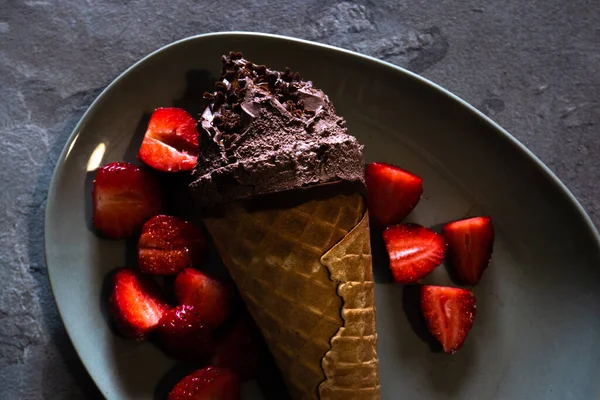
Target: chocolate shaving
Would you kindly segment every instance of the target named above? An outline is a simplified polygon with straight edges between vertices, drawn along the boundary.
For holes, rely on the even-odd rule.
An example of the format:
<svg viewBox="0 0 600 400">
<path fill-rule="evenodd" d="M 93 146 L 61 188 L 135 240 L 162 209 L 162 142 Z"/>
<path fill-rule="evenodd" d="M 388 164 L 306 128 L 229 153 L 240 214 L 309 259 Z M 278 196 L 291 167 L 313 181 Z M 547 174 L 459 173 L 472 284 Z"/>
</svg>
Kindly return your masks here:
<svg viewBox="0 0 600 400">
<path fill-rule="evenodd" d="M 219 116 L 214 116 L 212 122 L 213 125 L 217 127 L 221 126 L 223 123 L 223 121 L 221 117 Z"/>
<path fill-rule="evenodd" d="M 232 52 L 234 51 L 230 52 L 229 58 L 232 60 L 236 60 L 241 59 L 243 58 L 243 54 L 240 52 Z"/>
<path fill-rule="evenodd" d="M 215 93 L 204 93 L 204 98 L 210 102 L 209 106 L 211 111 L 217 113 L 214 117 L 212 123 L 218 132 L 214 133 L 226 152 L 231 152 L 240 138 L 242 109 L 241 104 L 246 93 L 247 80 L 253 81 L 255 85 L 262 87 L 271 94 L 291 113 L 293 117 L 307 123 L 315 116 L 314 111 L 306 110 L 304 101 L 298 98 L 298 91 L 302 84 L 300 73 L 291 71 L 288 67 L 282 72 L 269 70 L 265 65 L 257 65 L 244 59 L 241 52 L 232 52 L 227 56 L 222 56 L 222 63 L 221 78 L 227 80 L 230 84 L 220 81 L 215 84 Z M 233 152 L 226 157 L 233 156 Z M 260 92 L 255 95 L 260 96 Z"/>
<path fill-rule="evenodd" d="M 256 65 L 254 69 L 259 76 L 267 73 L 267 67 L 264 65 Z"/>
<path fill-rule="evenodd" d="M 230 94 L 227 97 L 227 104 L 233 105 L 234 104 L 238 101 L 238 97 L 236 93 L 235 92 Z"/>
<path fill-rule="evenodd" d="M 226 70 L 222 77 L 222 78 L 227 80 L 230 81 L 234 79 L 236 75 L 236 71 L 232 69 L 227 69 L 229 70 Z"/>
<path fill-rule="evenodd" d="M 221 92 L 226 92 L 228 88 L 226 84 L 225 83 L 221 81 L 217 81 L 215 84 L 215 87 L 216 91 Z"/>
</svg>

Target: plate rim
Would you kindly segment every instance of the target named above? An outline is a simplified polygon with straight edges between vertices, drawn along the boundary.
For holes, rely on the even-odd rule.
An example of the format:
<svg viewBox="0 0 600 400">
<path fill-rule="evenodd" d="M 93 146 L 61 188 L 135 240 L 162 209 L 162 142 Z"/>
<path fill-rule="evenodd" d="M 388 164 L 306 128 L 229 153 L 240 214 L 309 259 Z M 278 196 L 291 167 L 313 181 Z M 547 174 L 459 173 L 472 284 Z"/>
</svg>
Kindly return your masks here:
<svg viewBox="0 0 600 400">
<path fill-rule="evenodd" d="M 95 376 L 90 372 L 89 363 L 81 356 L 78 345 L 73 341 L 70 329 L 64 322 L 63 311 L 58 301 L 48 254 L 50 237 L 48 227 L 55 201 L 57 201 L 57 177 L 63 169 L 64 163 L 80 134 L 82 129 L 91 117 L 93 111 L 107 93 L 114 87 L 143 64 L 170 48 L 189 42 L 216 37 L 251 37 L 261 39 L 273 39 L 311 46 L 341 54 L 352 56 L 366 61 L 375 63 L 392 71 L 399 73 L 444 95 L 470 111 L 473 116 L 480 119 L 489 125 L 498 137 L 508 141 L 518 151 L 529 158 L 537 169 L 549 178 L 555 189 L 563 195 L 571 206 L 575 209 L 580 220 L 587 229 L 587 234 L 594 239 L 596 247 L 600 249 L 600 233 L 579 201 L 568 188 L 545 163 L 515 137 L 486 115 L 469 103 L 453 93 L 432 81 L 406 69 L 388 62 L 360 53 L 330 45 L 289 36 L 249 31 L 219 31 L 186 37 L 167 44 L 151 52 L 137 61 L 122 72 L 108 85 L 103 89 L 86 110 L 66 141 L 54 168 L 48 189 L 44 215 L 44 256 L 51 292 L 64 328 L 75 351 L 90 377 L 100 392 L 106 397 L 107 393 L 99 386 Z"/>
</svg>

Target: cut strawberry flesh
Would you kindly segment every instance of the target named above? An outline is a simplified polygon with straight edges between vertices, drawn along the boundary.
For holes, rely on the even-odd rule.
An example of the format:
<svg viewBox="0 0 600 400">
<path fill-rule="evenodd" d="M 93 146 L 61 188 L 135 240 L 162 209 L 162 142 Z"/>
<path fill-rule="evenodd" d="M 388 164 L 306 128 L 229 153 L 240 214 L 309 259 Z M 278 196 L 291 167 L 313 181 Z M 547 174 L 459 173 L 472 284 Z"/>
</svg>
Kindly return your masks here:
<svg viewBox="0 0 600 400">
<path fill-rule="evenodd" d="M 400 223 L 414 208 L 420 200 L 423 192 L 422 179 L 414 174 L 393 165 L 382 163 L 372 163 L 367 166 L 366 171 L 365 179 L 368 192 L 368 203 L 369 211 L 374 227 L 381 229 L 387 226 Z"/>
<path fill-rule="evenodd" d="M 188 249 L 170 249 L 140 248 L 138 251 L 138 257 L 140 269 L 145 273 L 156 275 L 172 275 L 187 267 L 192 265 L 192 261 Z"/>
<path fill-rule="evenodd" d="M 207 250 L 207 242 L 202 232 L 192 224 L 180 218 L 166 215 L 159 215 L 152 218 L 144 224 L 138 244 L 138 263 L 141 271 L 149 274 L 166 275 L 176 274 L 185 268 L 195 266 L 200 266 Z"/>
<path fill-rule="evenodd" d="M 421 309 L 429 330 L 436 340 L 442 344 L 443 348 L 446 353 L 453 354 L 461 348 L 474 322 L 476 311 L 476 301 L 473 293 L 465 289 L 427 285 L 421 288 Z"/>
<path fill-rule="evenodd" d="M 140 230 L 144 222 L 154 215 L 160 212 L 163 206 L 163 199 L 161 187 L 157 179 L 147 171 L 128 163 L 116 162 L 101 167 L 97 173 L 92 192 L 94 213 L 93 222 L 96 229 L 106 237 L 116 239 L 125 238 Z"/>
<path fill-rule="evenodd" d="M 231 312 L 232 294 L 233 289 L 224 283 L 206 275 L 200 271 L 188 268 L 182 271 L 177 277 L 175 281 L 175 292 L 179 303 L 193 306 L 201 317 L 202 323 L 211 328 L 215 328 L 222 324 L 227 318 Z"/>
<path fill-rule="evenodd" d="M 149 137 L 156 139 L 170 146 L 181 149 L 193 154 L 198 154 L 198 135 L 196 125 L 196 121 L 184 110 L 177 108 L 157 108 L 154 112 L 149 122 L 147 133 Z"/>
<path fill-rule="evenodd" d="M 126 337 L 134 339 L 142 339 L 157 326 L 164 314 L 170 307 L 166 302 L 159 286 L 149 278 L 142 275 L 138 272 L 131 269 L 124 268 L 116 272 L 113 281 L 113 290 L 109 301 L 111 314 L 120 332 Z"/>
<path fill-rule="evenodd" d="M 383 237 L 389 257 L 391 270 L 396 283 L 404 284 L 415 283 L 427 275 L 437 267 L 443 261 L 446 249 L 446 242 L 442 236 L 427 228 L 414 224 L 403 224 L 388 227 L 383 233 Z"/>
<path fill-rule="evenodd" d="M 240 385 L 237 376 L 232 372 L 226 369 L 213 367 L 208 367 L 195 372 L 183 378 L 172 390 L 169 394 L 168 400 L 240 400 Z"/>
<path fill-rule="evenodd" d="M 492 222 L 489 217 L 475 217 L 467 219 L 453 222 L 446 225 L 443 229 L 442 233 L 448 242 L 449 246 L 448 252 L 450 264 L 454 267 L 459 278 L 465 283 L 470 285 L 474 285 L 478 283 L 485 269 L 488 265 L 493 251 L 494 232 Z"/>
<path fill-rule="evenodd" d="M 160 108 L 155 110 L 151 117 L 150 121 L 137 157 L 151 167 L 164 172 L 191 171 L 195 166 L 198 153 L 198 134 L 195 121 L 186 111 L 176 108 Z"/>
<path fill-rule="evenodd" d="M 212 334 L 210 330 L 202 324 L 201 319 L 192 306 L 180 305 L 164 313 L 156 329 L 157 334 L 160 339 L 163 349 L 168 356 L 180 359 L 189 360 L 199 360 L 209 355 L 212 349 Z"/>
<path fill-rule="evenodd" d="M 195 166 L 197 160 L 197 156 L 180 151 L 154 138 L 145 137 L 139 151 L 139 158 L 150 167 L 165 172 L 191 171 Z"/>
</svg>

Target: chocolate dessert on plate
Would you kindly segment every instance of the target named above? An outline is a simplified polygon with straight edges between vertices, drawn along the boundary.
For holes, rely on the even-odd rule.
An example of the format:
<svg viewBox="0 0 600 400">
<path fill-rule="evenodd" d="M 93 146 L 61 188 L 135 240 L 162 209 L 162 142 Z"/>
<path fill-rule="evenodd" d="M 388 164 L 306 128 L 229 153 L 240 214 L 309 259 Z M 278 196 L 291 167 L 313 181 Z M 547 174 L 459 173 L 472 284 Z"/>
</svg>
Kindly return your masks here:
<svg viewBox="0 0 600 400">
<path fill-rule="evenodd" d="M 205 95 L 211 101 L 200 121 L 200 150 L 191 188 L 197 205 L 202 208 L 206 225 L 253 318 L 259 327 L 283 375 L 293 399 L 378 399 L 380 394 L 374 300 L 368 213 L 365 200 L 363 146 L 348 133 L 344 119 L 338 116 L 329 98 L 309 81 L 303 81 L 298 73 L 274 71 L 246 60 L 240 53 L 233 52 L 223 58 L 222 75 L 213 92 Z"/>
</svg>

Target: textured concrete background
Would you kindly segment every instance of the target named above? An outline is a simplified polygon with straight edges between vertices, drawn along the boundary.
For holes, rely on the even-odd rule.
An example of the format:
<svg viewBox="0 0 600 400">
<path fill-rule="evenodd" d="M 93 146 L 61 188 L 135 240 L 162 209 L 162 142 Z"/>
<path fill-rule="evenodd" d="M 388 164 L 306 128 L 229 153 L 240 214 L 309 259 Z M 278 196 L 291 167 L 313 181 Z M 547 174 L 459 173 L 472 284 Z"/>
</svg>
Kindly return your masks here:
<svg viewBox="0 0 600 400">
<path fill-rule="evenodd" d="M 294 36 L 348 48 L 395 63 L 433 80 L 474 105 L 500 123 L 542 159 L 571 189 L 598 225 L 600 221 L 600 141 L 598 129 L 600 125 L 600 9 L 596 0 L 587 0 L 424 1 L 390 0 L 343 2 L 324 0 L 291 1 L 277 5 L 265 0 L 238 1 L 39 0 L 0 0 L 0 245 L 0 399 L 75 399 L 100 397 L 75 354 L 56 311 L 49 287 L 43 253 L 43 214 L 51 173 L 65 141 L 81 115 L 102 89 L 131 64 L 148 53 L 172 41 L 195 34 L 226 30 L 253 30 Z"/>
</svg>

